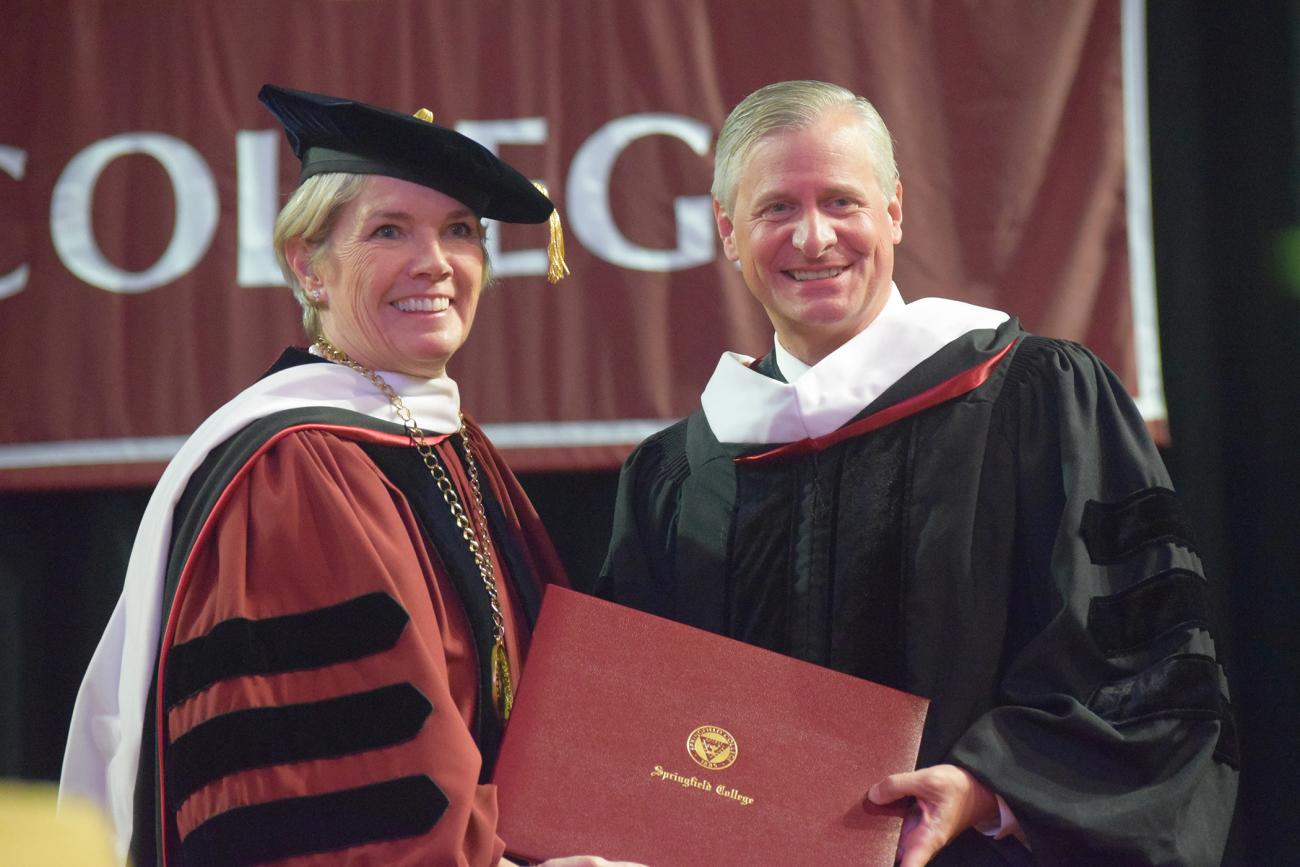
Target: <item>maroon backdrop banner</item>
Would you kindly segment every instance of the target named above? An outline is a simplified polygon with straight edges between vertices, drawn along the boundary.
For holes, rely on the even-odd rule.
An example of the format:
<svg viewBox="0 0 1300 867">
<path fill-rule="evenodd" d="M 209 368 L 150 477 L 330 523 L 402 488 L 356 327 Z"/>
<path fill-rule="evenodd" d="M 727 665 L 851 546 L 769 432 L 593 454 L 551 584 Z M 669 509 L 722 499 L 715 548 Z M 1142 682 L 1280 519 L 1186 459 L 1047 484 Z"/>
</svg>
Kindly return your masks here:
<svg viewBox="0 0 1300 867">
<path fill-rule="evenodd" d="M 471 411 L 521 469 L 612 466 L 646 433 L 690 411 L 723 349 L 762 354 L 773 340 L 770 324 L 722 255 L 708 206 L 713 142 L 727 111 L 748 92 L 775 79 L 818 78 L 841 83 L 874 101 L 894 133 L 905 195 L 896 279 L 905 297 L 945 296 L 1008 310 L 1039 332 L 1084 341 L 1137 389 L 1126 208 L 1121 3 L 1077 0 L 972 3 L 826 0 L 795 5 L 736 0 L 650 0 L 468 3 L 361 0 L 21 3 L 7 12 L 0 91 L 0 488 L 150 483 L 183 435 L 265 369 L 287 343 L 302 343 L 298 311 L 280 279 L 268 241 L 273 216 L 296 180 L 296 165 L 278 127 L 254 97 L 264 82 L 352 97 L 405 111 L 427 107 L 548 186 L 564 215 L 572 277 L 553 287 L 544 282 L 544 227 L 490 227 L 498 283 L 485 294 L 470 341 L 449 367 Z"/>
</svg>

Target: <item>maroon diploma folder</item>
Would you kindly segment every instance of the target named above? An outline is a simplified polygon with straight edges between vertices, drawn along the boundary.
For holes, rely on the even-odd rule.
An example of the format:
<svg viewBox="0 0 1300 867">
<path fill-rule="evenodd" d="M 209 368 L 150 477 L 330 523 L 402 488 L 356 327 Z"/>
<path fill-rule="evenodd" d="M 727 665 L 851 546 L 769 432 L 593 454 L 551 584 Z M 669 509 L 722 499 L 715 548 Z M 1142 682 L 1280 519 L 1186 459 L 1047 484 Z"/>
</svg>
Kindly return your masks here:
<svg viewBox="0 0 1300 867">
<path fill-rule="evenodd" d="M 902 820 L 899 808 L 877 808 L 865 801 L 867 788 L 885 775 L 913 769 L 928 703 L 925 699 L 551 585 L 547 591 L 494 774 L 500 806 L 499 833 L 511 854 L 531 860 L 586 853 L 662 867 L 776 864 L 892 864 Z"/>
</svg>

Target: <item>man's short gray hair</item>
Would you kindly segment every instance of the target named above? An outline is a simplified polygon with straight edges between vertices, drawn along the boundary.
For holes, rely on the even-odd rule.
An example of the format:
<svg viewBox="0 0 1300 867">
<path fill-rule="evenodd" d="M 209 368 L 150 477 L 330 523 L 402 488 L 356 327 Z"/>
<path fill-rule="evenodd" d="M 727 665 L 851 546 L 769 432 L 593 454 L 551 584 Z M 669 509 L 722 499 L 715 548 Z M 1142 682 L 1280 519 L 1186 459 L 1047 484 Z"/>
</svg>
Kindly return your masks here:
<svg viewBox="0 0 1300 867">
<path fill-rule="evenodd" d="M 716 143 L 714 179 L 711 194 L 722 204 L 724 212 L 732 215 L 741 171 L 752 145 L 768 134 L 785 129 L 801 129 L 811 125 L 829 111 L 846 106 L 857 112 L 867 132 L 869 154 L 877 182 L 887 199 L 892 198 L 899 175 L 894 156 L 891 136 L 882 118 L 870 102 L 839 85 L 813 80 L 793 80 L 769 84 L 750 94 L 735 107 L 724 122 Z"/>
<path fill-rule="evenodd" d="M 273 228 L 273 248 L 283 275 L 301 309 L 304 331 L 312 341 L 322 336 L 319 307 L 307 294 L 289 263 L 286 251 L 288 241 L 296 237 L 301 238 L 311 251 L 310 260 L 314 267 L 328 249 L 328 238 L 343 208 L 360 194 L 369 176 L 364 174 L 334 172 L 315 175 L 307 179 L 295 190 L 278 215 Z M 483 287 L 491 283 L 491 266 L 484 245 Z M 480 230 L 480 244 L 486 235 Z"/>
</svg>

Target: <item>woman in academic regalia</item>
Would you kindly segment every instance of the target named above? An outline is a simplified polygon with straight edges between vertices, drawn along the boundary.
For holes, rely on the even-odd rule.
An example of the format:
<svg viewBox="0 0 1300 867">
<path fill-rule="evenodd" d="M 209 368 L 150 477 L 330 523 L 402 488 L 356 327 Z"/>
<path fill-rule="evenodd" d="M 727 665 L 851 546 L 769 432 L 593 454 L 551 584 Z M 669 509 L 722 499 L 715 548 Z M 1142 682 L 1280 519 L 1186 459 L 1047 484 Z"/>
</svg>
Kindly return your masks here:
<svg viewBox="0 0 1300 867">
<path fill-rule="evenodd" d="M 148 507 L 135 545 L 123 593 L 78 695 L 64 766 L 62 796 L 88 795 L 110 812 L 120 849 L 138 864 L 340 863 L 498 865 L 507 845 L 496 836 L 496 791 L 488 782 L 544 584 L 565 582 L 553 548 L 524 493 L 479 427 L 464 415 L 446 364 L 467 339 L 487 272 L 482 219 L 552 224 L 552 280 L 564 272 L 554 208 L 543 192 L 487 150 L 422 113 L 413 117 L 352 101 L 266 86 L 258 96 L 283 124 L 303 177 L 275 224 L 274 246 L 302 312 L 310 347 L 287 350 L 266 375 L 205 421 L 169 465 Z M 577 857 L 566 864 L 605 863 Z"/>
</svg>

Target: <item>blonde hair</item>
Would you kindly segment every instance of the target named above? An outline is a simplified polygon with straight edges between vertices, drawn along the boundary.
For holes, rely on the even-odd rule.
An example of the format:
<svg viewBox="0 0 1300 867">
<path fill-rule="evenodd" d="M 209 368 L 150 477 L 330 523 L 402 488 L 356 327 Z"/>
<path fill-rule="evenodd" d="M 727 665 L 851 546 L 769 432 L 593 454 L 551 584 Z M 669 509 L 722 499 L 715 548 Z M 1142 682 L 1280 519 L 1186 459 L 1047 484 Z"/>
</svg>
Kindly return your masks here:
<svg viewBox="0 0 1300 867">
<path fill-rule="evenodd" d="M 757 141 L 775 131 L 807 128 L 829 111 L 842 107 L 853 108 L 862 122 L 867 134 L 867 145 L 876 180 L 887 199 L 892 197 L 899 177 L 891 136 L 881 116 L 869 101 L 838 85 L 814 80 L 792 80 L 770 84 L 750 94 L 733 109 L 720 130 L 715 149 L 715 165 L 712 195 L 721 203 L 725 213 L 731 214 L 734 207 L 740 173 L 749 151 Z"/>
<path fill-rule="evenodd" d="M 303 327 L 309 338 L 315 340 L 321 336 L 319 309 L 306 293 L 287 258 L 286 247 L 289 240 L 300 237 L 309 247 L 311 265 L 317 264 L 327 248 L 329 235 L 342 209 L 360 194 L 367 179 L 367 175 L 348 173 L 323 173 L 308 178 L 294 192 L 281 210 L 274 224 L 272 242 L 282 273 L 302 311 Z"/>
</svg>

